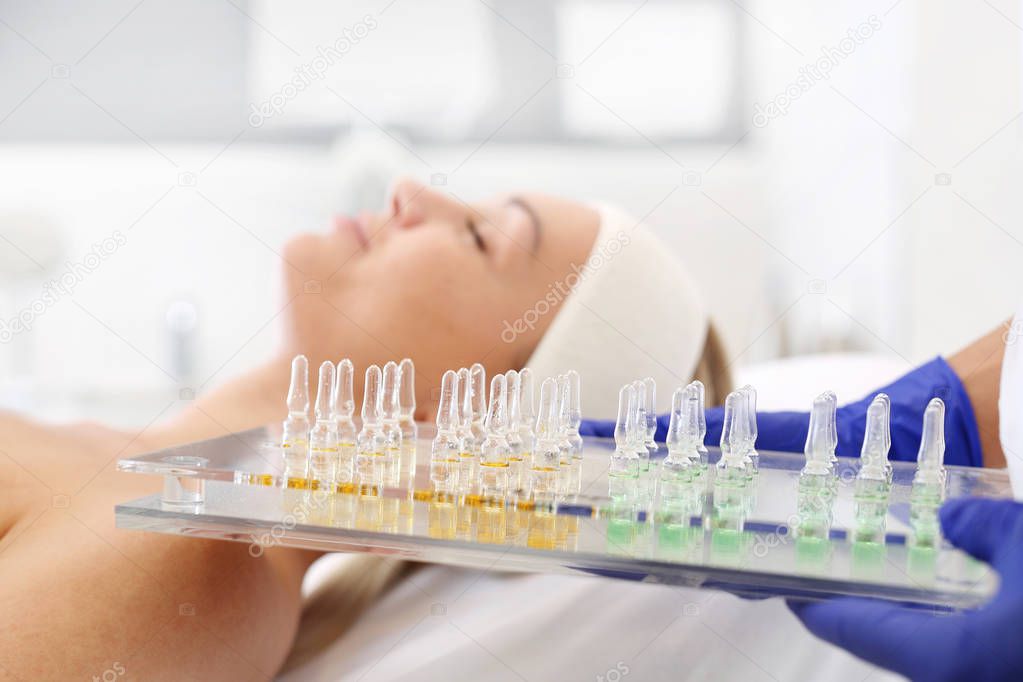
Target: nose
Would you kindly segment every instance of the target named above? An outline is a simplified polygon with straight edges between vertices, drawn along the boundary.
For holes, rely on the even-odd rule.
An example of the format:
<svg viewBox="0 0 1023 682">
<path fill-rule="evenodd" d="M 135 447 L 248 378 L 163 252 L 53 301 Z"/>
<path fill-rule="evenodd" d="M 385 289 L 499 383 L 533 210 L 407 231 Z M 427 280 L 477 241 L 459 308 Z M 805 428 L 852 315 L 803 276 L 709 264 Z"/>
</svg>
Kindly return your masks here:
<svg viewBox="0 0 1023 682">
<path fill-rule="evenodd" d="M 431 189 L 419 182 L 408 178 L 402 178 L 395 182 L 391 192 L 390 207 L 393 222 L 397 227 L 405 229 L 415 227 L 428 220 L 444 219 L 455 220 L 464 220 L 466 209 L 453 199 Z"/>
</svg>

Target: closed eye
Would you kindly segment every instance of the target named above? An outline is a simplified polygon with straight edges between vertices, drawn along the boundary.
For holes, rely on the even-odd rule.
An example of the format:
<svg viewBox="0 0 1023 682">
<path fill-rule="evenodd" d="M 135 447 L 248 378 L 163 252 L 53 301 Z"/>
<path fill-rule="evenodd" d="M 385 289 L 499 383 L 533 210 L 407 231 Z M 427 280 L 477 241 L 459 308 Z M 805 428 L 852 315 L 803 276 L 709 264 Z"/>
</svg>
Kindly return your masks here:
<svg viewBox="0 0 1023 682">
<path fill-rule="evenodd" d="M 482 252 L 486 253 L 486 246 L 475 222 L 471 217 L 466 219 L 466 225 L 478 249 Z"/>
</svg>

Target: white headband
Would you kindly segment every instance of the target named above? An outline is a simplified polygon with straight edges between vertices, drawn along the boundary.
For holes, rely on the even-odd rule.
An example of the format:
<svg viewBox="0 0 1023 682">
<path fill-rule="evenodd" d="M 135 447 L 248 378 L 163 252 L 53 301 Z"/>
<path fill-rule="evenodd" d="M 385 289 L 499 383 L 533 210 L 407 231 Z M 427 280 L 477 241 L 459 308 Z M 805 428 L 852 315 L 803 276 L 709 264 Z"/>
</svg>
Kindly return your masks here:
<svg viewBox="0 0 1023 682">
<path fill-rule="evenodd" d="M 602 219 L 599 233 L 587 262 L 567 278 L 565 285 L 573 287 L 527 364 L 538 382 L 574 368 L 581 376 L 583 416 L 587 418 L 615 419 L 620 386 L 632 380 L 653 376 L 658 386 L 656 405 L 659 413 L 669 411 L 673 389 L 692 380 L 692 375 L 704 348 L 708 324 L 707 316 L 694 284 L 679 262 L 649 229 L 613 207 L 597 206 Z"/>
</svg>

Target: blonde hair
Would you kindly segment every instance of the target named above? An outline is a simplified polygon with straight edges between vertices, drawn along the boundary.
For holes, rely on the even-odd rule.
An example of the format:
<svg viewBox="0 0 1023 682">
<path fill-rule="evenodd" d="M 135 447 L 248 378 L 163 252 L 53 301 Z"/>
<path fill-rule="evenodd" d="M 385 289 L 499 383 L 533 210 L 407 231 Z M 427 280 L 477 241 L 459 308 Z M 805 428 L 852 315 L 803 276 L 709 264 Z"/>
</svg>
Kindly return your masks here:
<svg viewBox="0 0 1023 682">
<path fill-rule="evenodd" d="M 298 668 L 327 648 L 348 630 L 368 608 L 404 578 L 419 568 L 422 564 L 370 555 L 359 555 L 352 558 L 346 565 L 307 596 L 303 606 L 298 632 L 282 672 Z M 705 383 L 707 406 L 721 405 L 732 386 L 732 380 L 721 337 L 714 325 L 709 324 L 703 350 L 692 377 Z"/>
<path fill-rule="evenodd" d="M 726 358 L 725 346 L 717 329 L 714 324 L 709 323 L 703 349 L 693 373 L 693 379 L 704 383 L 706 391 L 706 406 L 718 406 L 723 405 L 726 397 L 733 387 L 733 379 L 731 375 L 730 365 Z"/>
</svg>

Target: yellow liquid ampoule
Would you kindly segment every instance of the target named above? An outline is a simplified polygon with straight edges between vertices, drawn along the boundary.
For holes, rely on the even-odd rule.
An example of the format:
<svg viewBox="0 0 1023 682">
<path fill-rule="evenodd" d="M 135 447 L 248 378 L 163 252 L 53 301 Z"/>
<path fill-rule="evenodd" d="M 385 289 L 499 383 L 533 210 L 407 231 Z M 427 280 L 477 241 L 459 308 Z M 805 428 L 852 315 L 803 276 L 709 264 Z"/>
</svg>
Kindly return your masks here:
<svg viewBox="0 0 1023 682">
<path fill-rule="evenodd" d="M 336 479 L 338 450 L 336 447 L 310 448 L 310 477 L 329 487 Z"/>
<path fill-rule="evenodd" d="M 355 465 L 357 454 L 357 447 L 355 442 L 344 441 L 339 443 L 337 454 L 336 479 L 338 483 L 350 483 L 354 481 L 355 475 Z"/>
<path fill-rule="evenodd" d="M 304 478 L 306 473 L 309 445 L 307 440 L 287 440 L 282 443 L 281 448 L 282 456 L 284 463 L 286 476 L 291 477 L 299 477 Z"/>
<path fill-rule="evenodd" d="M 480 461 L 480 493 L 486 495 L 495 495 L 502 496 L 506 494 L 509 488 L 509 481 L 510 465 L 507 460 Z"/>
<path fill-rule="evenodd" d="M 530 491 L 535 496 L 553 496 L 558 493 L 559 485 L 559 477 L 560 467 L 544 466 L 533 466 L 530 472 Z"/>
<path fill-rule="evenodd" d="M 285 478 L 286 487 L 290 489 L 307 490 L 317 489 L 316 482 L 303 476 L 289 476 Z"/>
<path fill-rule="evenodd" d="M 458 468 L 459 466 L 458 479 L 459 489 L 464 492 L 468 492 L 472 491 L 478 476 L 478 457 L 472 452 L 468 452 L 464 451 L 459 454 Z"/>
<path fill-rule="evenodd" d="M 525 457 L 524 453 L 518 452 L 510 454 L 508 459 L 510 468 L 509 479 L 509 490 L 514 491 L 518 491 L 523 489 L 525 485 L 524 481 L 525 461 Z"/>
</svg>

